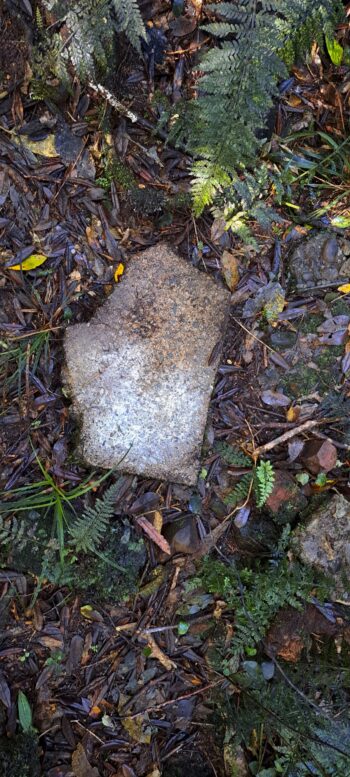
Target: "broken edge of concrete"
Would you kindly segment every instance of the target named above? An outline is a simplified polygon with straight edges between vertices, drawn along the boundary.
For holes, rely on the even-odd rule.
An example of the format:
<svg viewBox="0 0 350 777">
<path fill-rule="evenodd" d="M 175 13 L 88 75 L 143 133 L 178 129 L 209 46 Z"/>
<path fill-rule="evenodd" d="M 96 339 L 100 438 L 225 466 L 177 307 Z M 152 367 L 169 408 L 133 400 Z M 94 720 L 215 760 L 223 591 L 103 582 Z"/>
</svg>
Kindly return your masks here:
<svg viewBox="0 0 350 777">
<path fill-rule="evenodd" d="M 123 280 L 87 324 L 78 324 L 68 329 L 65 337 L 66 373 L 65 380 L 73 402 L 73 411 L 81 424 L 80 449 L 83 459 L 87 464 L 192 485 L 196 483 L 200 462 L 200 455 L 210 399 L 220 355 L 220 348 L 212 361 L 210 357 L 217 343 L 223 338 L 228 316 L 230 294 L 212 279 L 193 267 L 163 243 L 130 258 Z"/>
</svg>

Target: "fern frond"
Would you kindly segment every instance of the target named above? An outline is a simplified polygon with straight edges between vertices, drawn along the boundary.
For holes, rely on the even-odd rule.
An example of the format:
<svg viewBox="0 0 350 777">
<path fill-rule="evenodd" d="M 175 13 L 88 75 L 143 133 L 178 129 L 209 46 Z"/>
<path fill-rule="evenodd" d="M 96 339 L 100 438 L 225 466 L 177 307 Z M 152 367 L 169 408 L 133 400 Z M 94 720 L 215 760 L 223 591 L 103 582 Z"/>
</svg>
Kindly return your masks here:
<svg viewBox="0 0 350 777">
<path fill-rule="evenodd" d="M 146 32 L 137 0 L 73 0 L 44 0 L 44 5 L 58 19 L 64 20 L 69 33 L 69 37 L 67 47 L 62 46 L 61 59 L 72 62 L 81 78 L 94 77 L 96 69 L 100 71 L 106 70 L 109 61 L 112 57 L 114 36 L 115 32 L 124 32 L 133 46 L 140 52 L 140 39 L 146 37 Z"/>
<path fill-rule="evenodd" d="M 208 32 L 215 37 L 222 38 L 226 37 L 234 32 L 233 25 L 229 23 L 221 22 L 216 23 L 212 23 L 207 25 L 202 25 L 201 28 L 204 31 Z"/>
<path fill-rule="evenodd" d="M 257 506 L 259 509 L 265 504 L 273 489 L 275 479 L 275 475 L 273 467 L 270 461 L 261 461 L 255 470 L 254 485 L 254 490 L 256 498 Z"/>
<path fill-rule="evenodd" d="M 28 541 L 27 532 L 28 530 L 25 521 L 20 521 L 15 517 L 0 517 L 0 546 L 5 546 L 16 547 L 17 552 L 23 550 Z"/>
<path fill-rule="evenodd" d="M 235 446 L 227 443 L 221 442 L 216 445 L 216 449 L 220 454 L 221 458 L 228 464 L 232 466 L 239 467 L 251 467 L 252 463 L 251 459 L 238 448 Z"/>
<path fill-rule="evenodd" d="M 110 518 L 112 517 L 115 510 L 115 499 L 120 487 L 120 478 L 108 488 L 102 498 L 96 500 L 94 507 L 87 507 L 82 516 L 77 518 L 73 524 L 69 527 L 69 533 L 71 537 L 70 544 L 74 548 L 77 553 L 82 552 L 86 553 L 91 552 L 95 552 L 101 544 L 108 526 Z"/>
<path fill-rule="evenodd" d="M 224 501 L 229 507 L 234 508 L 241 502 L 245 501 L 249 493 L 251 486 L 253 478 L 252 471 L 243 476 L 238 483 L 232 492 L 226 497 Z"/>
<path fill-rule="evenodd" d="M 213 164 L 208 161 L 203 160 L 194 164 L 192 171 L 193 179 L 192 190 L 194 210 L 196 215 L 200 214 L 206 206 L 212 202 L 217 192 L 230 183 L 229 175 L 221 168 L 217 165 Z"/>
<path fill-rule="evenodd" d="M 125 33 L 133 46 L 139 51 L 141 50 L 140 43 L 141 38 L 146 39 L 146 31 L 137 1 L 138 0 L 111 0 L 111 6 L 116 16 L 117 22 L 117 30 Z"/>
<path fill-rule="evenodd" d="M 200 214 L 205 206 L 214 202 L 227 184 L 237 180 L 237 172 L 254 163 L 256 154 L 261 144 L 258 131 L 265 127 L 269 110 L 277 93 L 277 82 L 287 75 L 286 64 L 308 50 L 315 38 L 320 42 L 326 30 L 333 27 L 341 12 L 342 0 L 321 0 L 317 3 L 312 0 L 235 0 L 235 2 L 210 3 L 204 8 L 216 16 L 216 21 L 206 23 L 204 29 L 217 39 L 217 45 L 204 54 L 200 62 L 201 75 L 198 81 L 197 97 L 189 111 L 187 145 L 190 151 L 203 157 L 205 161 L 195 163 L 193 170 L 193 198 L 195 214 Z M 247 230 L 244 217 L 238 221 L 236 231 L 243 233 Z M 183 123 L 183 115 L 178 121 Z"/>
</svg>

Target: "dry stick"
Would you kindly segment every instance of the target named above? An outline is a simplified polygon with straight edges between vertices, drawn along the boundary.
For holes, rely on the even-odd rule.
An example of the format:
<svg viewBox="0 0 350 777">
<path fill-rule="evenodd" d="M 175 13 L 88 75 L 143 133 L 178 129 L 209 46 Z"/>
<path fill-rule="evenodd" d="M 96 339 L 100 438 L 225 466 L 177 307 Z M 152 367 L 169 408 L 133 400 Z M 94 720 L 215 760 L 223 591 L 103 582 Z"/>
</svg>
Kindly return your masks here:
<svg viewBox="0 0 350 777">
<path fill-rule="evenodd" d="M 299 426 L 293 429 L 289 430 L 282 435 L 271 441 L 255 449 L 254 454 L 255 457 L 258 457 L 274 448 L 299 434 L 309 430 L 323 423 L 327 423 L 325 419 L 318 420 L 310 420 L 305 422 Z"/>
<path fill-rule="evenodd" d="M 9 340 L 20 340 L 28 337 L 32 337 L 38 334 L 45 333 L 61 329 L 63 328 L 63 324 L 59 326 L 51 327 L 45 329 L 35 330 L 25 333 L 21 335 L 12 335 L 10 334 L 6 335 Z"/>
<path fill-rule="evenodd" d="M 95 83 L 91 80 L 87 83 L 90 89 L 104 98 L 112 108 L 135 124 L 136 123 L 160 137 L 163 141 L 167 142 L 170 146 L 175 147 L 175 144 L 170 142 L 167 133 L 125 106 L 122 102 L 113 96 L 110 91 L 99 83 Z M 180 142 L 176 144 L 176 148 L 189 156 L 188 150 L 185 145 Z"/>
<path fill-rule="evenodd" d="M 232 316 L 233 319 L 246 333 L 265 347 L 270 351 L 278 355 L 278 352 L 267 344 L 262 340 L 258 337 L 246 327 L 236 318 Z"/>
<path fill-rule="evenodd" d="M 310 420 L 305 422 L 301 425 L 293 429 L 289 430 L 277 438 L 255 449 L 253 455 L 255 461 L 263 454 L 269 451 L 297 435 L 326 422 L 326 420 Z M 247 497 L 244 503 L 236 507 L 229 515 L 225 517 L 221 524 L 214 529 L 210 534 L 205 537 L 195 557 L 200 557 L 206 554 L 216 543 L 228 526 L 229 519 L 237 512 L 246 506 L 250 497 L 253 481 L 252 479 Z"/>
<path fill-rule="evenodd" d="M 222 677 L 221 680 L 214 682 L 208 684 L 190 693 L 181 695 L 173 699 L 168 700 L 161 703 L 157 705 L 150 706 L 136 713 L 126 716 L 129 718 L 134 718 L 144 714 L 151 711 L 161 709 L 192 697 L 202 693 L 213 688 L 222 683 Z M 126 717 L 120 713 L 119 717 L 121 718 Z M 128 702 L 121 708 L 123 709 L 127 706 Z M 162 678 L 156 678 L 159 680 Z"/>
</svg>

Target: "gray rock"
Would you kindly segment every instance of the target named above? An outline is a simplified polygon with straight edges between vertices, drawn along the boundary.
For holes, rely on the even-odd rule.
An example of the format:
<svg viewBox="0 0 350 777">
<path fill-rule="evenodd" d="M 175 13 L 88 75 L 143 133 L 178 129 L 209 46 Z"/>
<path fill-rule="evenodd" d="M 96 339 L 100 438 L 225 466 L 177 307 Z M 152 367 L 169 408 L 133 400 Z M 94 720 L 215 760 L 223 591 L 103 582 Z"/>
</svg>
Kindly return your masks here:
<svg viewBox="0 0 350 777">
<path fill-rule="evenodd" d="M 81 429 L 81 454 L 88 464 L 189 484 L 196 483 L 200 452 L 219 355 L 210 360 L 213 349 L 223 336 L 228 310 L 230 295 L 207 276 L 184 261 L 164 243 L 131 258 L 123 280 L 89 323 L 76 325 L 67 331 L 65 339 L 66 381 L 73 400 L 73 411 L 79 418 Z"/>
<path fill-rule="evenodd" d="M 289 267 L 299 289 L 321 286 L 336 286 L 350 278 L 350 242 L 330 232 L 323 231 L 305 240 L 300 241 L 293 251 L 289 261 Z"/>
<path fill-rule="evenodd" d="M 199 546 L 199 538 L 196 526 L 196 520 L 191 516 L 184 516 L 168 524 L 167 523 L 163 530 L 164 537 L 166 538 L 170 545 L 172 553 L 181 553 L 190 554 L 195 552 Z"/>
<path fill-rule="evenodd" d="M 350 503 L 341 495 L 334 495 L 327 504 L 318 508 L 306 526 L 299 528 L 295 534 L 295 548 L 303 561 L 329 576 L 334 580 L 334 596 L 350 599 Z"/>
</svg>

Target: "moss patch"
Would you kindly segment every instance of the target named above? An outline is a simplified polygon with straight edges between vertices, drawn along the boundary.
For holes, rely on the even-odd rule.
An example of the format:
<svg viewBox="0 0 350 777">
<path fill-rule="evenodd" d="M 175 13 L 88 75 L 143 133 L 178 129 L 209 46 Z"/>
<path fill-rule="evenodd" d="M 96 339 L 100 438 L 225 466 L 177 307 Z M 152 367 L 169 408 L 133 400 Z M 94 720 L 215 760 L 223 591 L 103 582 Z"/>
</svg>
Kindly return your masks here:
<svg viewBox="0 0 350 777">
<path fill-rule="evenodd" d="M 139 572 L 146 562 L 146 552 L 143 540 L 138 538 L 129 523 L 125 521 L 111 527 L 105 539 L 105 549 L 101 555 L 85 554 L 74 568 L 73 584 L 75 589 L 85 594 L 96 602 L 101 602 L 114 600 L 120 602 L 125 599 L 137 590 Z M 114 565 L 122 566 L 126 571 L 119 571 Z"/>
<path fill-rule="evenodd" d="M 10 739 L 4 737 L 0 738 L 0 771 L 1 777 L 41 777 L 41 771 L 39 757 L 38 739 L 34 733 L 22 733 Z"/>
<path fill-rule="evenodd" d="M 315 350 L 312 360 L 316 367 L 310 366 L 310 361 L 306 362 L 302 360 L 285 375 L 281 378 L 281 385 L 285 387 L 287 393 L 297 398 L 311 394 L 317 391 L 322 395 L 326 394 L 334 388 L 339 383 L 340 377 L 340 371 L 339 358 L 342 354 L 343 350 L 342 346 L 334 346 L 330 347 L 324 346 Z"/>
</svg>

